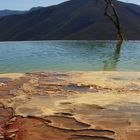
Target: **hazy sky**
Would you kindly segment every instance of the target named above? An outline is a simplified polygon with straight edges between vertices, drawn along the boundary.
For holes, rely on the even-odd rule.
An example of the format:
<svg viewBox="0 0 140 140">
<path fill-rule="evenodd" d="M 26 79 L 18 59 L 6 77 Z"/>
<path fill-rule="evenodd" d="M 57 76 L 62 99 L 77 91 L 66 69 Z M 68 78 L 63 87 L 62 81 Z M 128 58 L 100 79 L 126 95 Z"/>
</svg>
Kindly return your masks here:
<svg viewBox="0 0 140 140">
<path fill-rule="evenodd" d="M 0 0 L 0 10 L 5 9 L 14 9 L 21 10 L 30 9 L 31 7 L 42 6 L 47 6 L 60 3 L 65 1 L 67 0 Z M 125 2 L 127 1 L 131 3 L 135 3 L 140 5 L 140 0 L 122 0 L 120 1 L 125 1 Z"/>
</svg>

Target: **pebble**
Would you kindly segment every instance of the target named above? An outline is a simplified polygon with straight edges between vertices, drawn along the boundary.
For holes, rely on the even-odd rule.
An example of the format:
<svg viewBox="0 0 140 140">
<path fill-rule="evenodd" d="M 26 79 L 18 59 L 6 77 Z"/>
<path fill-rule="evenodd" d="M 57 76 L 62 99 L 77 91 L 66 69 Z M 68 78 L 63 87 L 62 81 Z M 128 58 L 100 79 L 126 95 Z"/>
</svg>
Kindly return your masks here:
<svg viewBox="0 0 140 140">
<path fill-rule="evenodd" d="M 4 136 L 0 134 L 0 140 L 4 140 Z"/>
<path fill-rule="evenodd" d="M 12 129 L 7 131 L 9 133 L 14 133 L 19 131 L 19 129 Z"/>
<path fill-rule="evenodd" d="M 14 122 L 16 121 L 16 117 L 14 117 L 9 121 Z"/>
<path fill-rule="evenodd" d="M 11 138 L 12 138 L 16 136 L 16 134 L 12 134 L 8 137 Z"/>
</svg>

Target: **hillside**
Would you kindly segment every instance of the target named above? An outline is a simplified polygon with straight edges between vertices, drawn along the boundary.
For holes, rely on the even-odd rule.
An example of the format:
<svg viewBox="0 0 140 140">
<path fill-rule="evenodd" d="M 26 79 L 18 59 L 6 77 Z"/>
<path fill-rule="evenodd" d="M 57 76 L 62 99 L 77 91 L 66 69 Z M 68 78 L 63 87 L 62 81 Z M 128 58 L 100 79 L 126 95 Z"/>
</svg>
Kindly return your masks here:
<svg viewBox="0 0 140 140">
<path fill-rule="evenodd" d="M 116 31 L 114 27 L 108 18 L 103 15 L 104 6 L 105 6 L 104 0 L 99 0 L 98 5 L 95 0 L 71 0 L 60 4 L 44 8 L 39 8 L 38 10 L 27 12 L 21 15 L 13 15 L 0 18 L 0 41 L 7 40 L 42 40 L 72 39 L 76 40 L 79 39 L 89 40 L 93 39 L 102 40 L 111 40 L 116 39 Z M 132 4 L 128 4 L 121 2 L 116 2 L 117 9 L 119 13 L 124 34 L 126 39 L 139 40 L 140 38 L 140 6 Z"/>
</svg>

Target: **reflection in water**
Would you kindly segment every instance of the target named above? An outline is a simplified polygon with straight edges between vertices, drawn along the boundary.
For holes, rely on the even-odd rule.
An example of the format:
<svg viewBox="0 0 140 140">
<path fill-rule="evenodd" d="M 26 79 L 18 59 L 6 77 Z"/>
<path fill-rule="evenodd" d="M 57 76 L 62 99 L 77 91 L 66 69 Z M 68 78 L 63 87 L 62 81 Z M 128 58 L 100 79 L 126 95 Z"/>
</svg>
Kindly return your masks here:
<svg viewBox="0 0 140 140">
<path fill-rule="evenodd" d="M 115 48 L 113 49 L 115 49 L 113 53 L 112 57 L 105 61 L 104 60 L 104 65 L 103 69 L 104 71 L 111 70 L 115 70 L 113 71 L 117 70 L 117 65 L 120 59 L 120 56 L 122 44 L 124 42 L 118 41 Z"/>
<path fill-rule="evenodd" d="M 123 45 L 119 42 L 117 45 L 115 41 L 28 41 L 26 42 L 0 42 L 0 73 L 21 72 L 45 71 L 94 71 L 111 70 L 111 71 L 115 70 L 136 71 L 140 71 L 140 41 L 127 41 L 123 43 L 124 47 L 120 47 Z M 121 55 L 119 54 L 121 50 Z"/>
</svg>

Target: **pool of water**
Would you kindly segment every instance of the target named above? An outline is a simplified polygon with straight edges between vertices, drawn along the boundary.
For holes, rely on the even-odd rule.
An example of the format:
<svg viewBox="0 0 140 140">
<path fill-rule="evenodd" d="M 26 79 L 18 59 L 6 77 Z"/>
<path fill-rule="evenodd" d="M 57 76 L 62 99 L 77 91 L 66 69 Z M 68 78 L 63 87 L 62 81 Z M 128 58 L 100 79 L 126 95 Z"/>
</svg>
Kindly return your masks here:
<svg viewBox="0 0 140 140">
<path fill-rule="evenodd" d="M 126 41 L 121 45 L 114 41 L 30 41 L 24 42 L 0 42 L 0 73 L 23 72 L 46 71 L 98 71 L 96 70 L 105 71 L 140 71 L 140 41 Z"/>
</svg>

